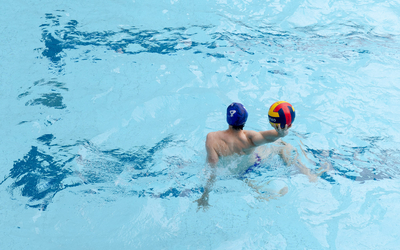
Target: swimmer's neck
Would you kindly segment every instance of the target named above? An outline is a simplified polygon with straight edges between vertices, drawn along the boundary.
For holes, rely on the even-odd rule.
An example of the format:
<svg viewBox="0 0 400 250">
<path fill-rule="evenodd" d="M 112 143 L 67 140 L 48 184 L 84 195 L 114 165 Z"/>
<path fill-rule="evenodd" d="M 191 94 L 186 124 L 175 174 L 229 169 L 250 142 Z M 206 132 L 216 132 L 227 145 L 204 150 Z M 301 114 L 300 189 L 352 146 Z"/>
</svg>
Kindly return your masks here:
<svg viewBox="0 0 400 250">
<path fill-rule="evenodd" d="M 238 135 L 244 132 L 244 130 L 237 130 L 233 129 L 233 128 L 230 124 L 229 127 L 227 130 L 224 130 L 228 133 L 229 133 L 233 134 Z"/>
</svg>

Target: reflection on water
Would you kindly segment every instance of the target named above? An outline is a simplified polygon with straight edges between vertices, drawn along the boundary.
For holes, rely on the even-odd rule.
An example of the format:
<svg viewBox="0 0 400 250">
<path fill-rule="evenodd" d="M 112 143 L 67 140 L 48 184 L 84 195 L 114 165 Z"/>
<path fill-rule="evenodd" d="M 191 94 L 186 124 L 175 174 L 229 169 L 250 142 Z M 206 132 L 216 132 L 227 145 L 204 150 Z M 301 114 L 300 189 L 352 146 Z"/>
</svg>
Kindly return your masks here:
<svg viewBox="0 0 400 250">
<path fill-rule="evenodd" d="M 64 161 L 58 161 L 53 156 L 40 152 L 37 147 L 32 146 L 31 150 L 21 159 L 15 162 L 7 178 L 12 178 L 13 182 L 10 187 L 12 193 L 17 189 L 21 195 L 29 198 L 29 202 L 28 206 L 33 207 L 39 207 L 44 210 L 56 193 L 66 188 L 75 185 L 62 184 L 64 179 L 71 175 L 72 171 L 65 167 L 69 163 L 74 160 L 74 156 Z"/>
<path fill-rule="evenodd" d="M 333 32 L 328 35 L 320 35 L 321 30 L 327 30 L 324 26 L 313 25 L 305 27 L 297 27 L 293 33 L 281 30 L 276 30 L 277 26 L 265 24 L 252 27 L 239 21 L 230 21 L 239 27 L 244 26 L 248 32 L 221 30 L 214 25 L 194 25 L 186 27 L 166 27 L 160 30 L 142 30 L 134 26 L 122 26 L 119 30 L 89 31 L 80 31 L 79 20 L 66 20 L 61 15 L 49 13 L 45 16 L 45 23 L 41 25 L 42 31 L 41 40 L 44 46 L 35 50 L 41 53 L 39 58 L 47 58 L 51 63 L 50 68 L 56 73 L 61 73 L 66 62 L 63 58 L 67 56 L 69 50 L 80 50 L 80 56 L 69 59 L 75 62 L 83 60 L 89 60 L 94 63 L 104 59 L 91 52 L 96 48 L 101 48 L 130 56 L 142 53 L 154 53 L 162 55 L 176 56 L 178 51 L 190 51 L 194 54 L 201 54 L 219 59 L 225 59 L 237 65 L 241 60 L 237 56 L 245 56 L 252 63 L 252 56 L 266 55 L 263 63 L 284 65 L 286 60 L 277 58 L 282 53 L 295 52 L 306 52 L 317 55 L 325 55 L 332 59 L 340 59 L 346 61 L 353 59 L 359 60 L 361 56 L 378 56 L 368 49 L 369 44 L 372 39 L 383 46 L 391 46 L 395 44 L 391 35 L 385 36 L 376 34 L 366 27 L 347 22 L 332 24 L 331 27 L 341 28 L 341 33 Z M 267 70 L 271 74 L 289 75 L 282 69 Z M 254 57 L 254 61 L 259 61 L 259 57 Z M 270 50 L 276 51 L 271 55 Z"/>
<path fill-rule="evenodd" d="M 43 105 L 50 108 L 61 109 L 65 109 L 66 105 L 63 103 L 63 99 L 62 92 L 69 90 L 65 87 L 65 83 L 62 83 L 55 80 L 46 81 L 43 79 L 33 82 L 33 86 L 29 87 L 26 91 L 18 95 L 18 99 L 28 99 L 26 98 L 32 95 L 35 96 L 39 95 L 40 97 L 32 99 L 26 101 L 25 106 Z M 42 93 L 47 92 L 49 93 Z"/>
<path fill-rule="evenodd" d="M 50 93 L 46 94 L 42 94 L 40 98 L 37 98 L 33 100 L 28 101 L 25 106 L 44 105 L 42 106 L 52 107 L 58 109 L 63 109 L 67 107 L 63 104 L 63 98 L 60 93 Z"/>
<path fill-rule="evenodd" d="M 351 180 L 358 181 L 362 183 L 369 180 L 391 179 L 399 175 L 399 169 L 397 168 L 399 151 L 395 150 L 388 150 L 380 149 L 376 142 L 383 141 L 383 138 L 377 137 L 365 138 L 370 144 L 369 146 L 344 148 L 344 153 L 339 153 L 338 149 L 332 150 L 319 150 L 311 149 L 306 147 L 306 152 L 314 157 L 318 161 L 314 164 L 317 166 L 330 165 L 335 171 L 330 174 L 325 173 L 320 177 L 330 182 L 334 183 L 336 182 L 334 176 L 341 176 Z"/>
</svg>

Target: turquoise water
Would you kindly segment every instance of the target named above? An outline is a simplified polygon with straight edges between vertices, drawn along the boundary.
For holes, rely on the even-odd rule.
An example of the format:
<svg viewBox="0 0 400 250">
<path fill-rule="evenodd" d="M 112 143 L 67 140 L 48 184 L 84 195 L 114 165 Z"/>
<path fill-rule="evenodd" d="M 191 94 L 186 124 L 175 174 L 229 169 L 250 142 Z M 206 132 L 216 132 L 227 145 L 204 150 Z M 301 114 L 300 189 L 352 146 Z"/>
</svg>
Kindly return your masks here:
<svg viewBox="0 0 400 250">
<path fill-rule="evenodd" d="M 399 142 L 400 66 L 400 1 L 181 1 L 71 1 L 67 3 L 50 1 L 4 1 L 0 11 L 1 34 L 0 39 L 0 137 L 2 141 L 0 148 L 0 249 L 358 249 L 397 249 L 400 242 Z M 254 170 L 247 178 L 261 185 L 269 184 L 270 191 L 257 192 L 228 170 L 232 165 L 218 171 L 218 179 L 210 195 L 210 209 L 198 211 L 195 201 L 201 196 L 209 171 L 205 163 L 205 138 L 208 132 L 225 129 L 225 107 L 233 101 L 243 102 L 250 113 L 246 128 L 256 130 L 271 129 L 267 116 L 268 107 L 277 100 L 289 101 L 296 108 L 296 122 L 285 140 L 303 153 L 301 160 L 315 174 L 321 169 L 329 170 L 312 183 L 294 166 L 285 167 L 279 158 L 263 159 L 263 166 Z M 282 187 L 287 187 L 288 194 L 272 199 L 262 199 Z"/>
</svg>

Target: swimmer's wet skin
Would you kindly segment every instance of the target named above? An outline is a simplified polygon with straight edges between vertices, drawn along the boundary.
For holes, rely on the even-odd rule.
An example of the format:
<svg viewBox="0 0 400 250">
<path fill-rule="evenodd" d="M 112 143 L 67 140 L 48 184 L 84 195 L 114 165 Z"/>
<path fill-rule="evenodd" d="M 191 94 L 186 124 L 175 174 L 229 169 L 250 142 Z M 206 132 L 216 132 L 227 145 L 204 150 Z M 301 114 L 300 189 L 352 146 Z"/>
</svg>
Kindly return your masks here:
<svg viewBox="0 0 400 250">
<path fill-rule="evenodd" d="M 200 199 L 196 200 L 199 207 L 205 209 L 209 206 L 208 201 L 208 196 L 212 186 L 215 181 L 215 169 L 220 157 L 230 156 L 235 154 L 242 155 L 251 155 L 257 147 L 267 143 L 273 142 L 287 135 L 289 128 L 287 124 L 283 129 L 279 126 L 275 126 L 273 130 L 262 131 L 260 132 L 249 130 L 243 130 L 248 117 L 248 113 L 245 107 L 240 103 L 232 103 L 227 108 L 226 118 L 229 126 L 227 130 L 222 131 L 210 132 L 207 136 L 206 140 L 207 160 L 208 164 L 212 167 L 213 171 L 204 189 L 204 191 Z M 256 160 L 251 169 L 259 166 L 262 158 L 256 154 Z"/>
</svg>

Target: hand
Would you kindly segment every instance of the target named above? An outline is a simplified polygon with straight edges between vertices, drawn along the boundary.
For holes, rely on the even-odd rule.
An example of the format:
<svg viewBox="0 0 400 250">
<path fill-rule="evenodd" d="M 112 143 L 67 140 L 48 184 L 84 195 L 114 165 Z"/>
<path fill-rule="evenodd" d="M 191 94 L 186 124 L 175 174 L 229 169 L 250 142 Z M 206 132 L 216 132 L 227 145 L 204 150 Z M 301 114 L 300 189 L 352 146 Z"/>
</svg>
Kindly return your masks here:
<svg viewBox="0 0 400 250">
<path fill-rule="evenodd" d="M 285 128 L 282 129 L 280 126 L 281 125 L 278 125 L 274 127 L 277 132 L 279 137 L 285 137 L 288 133 L 288 129 L 292 126 L 288 126 L 286 123 Z"/>
<path fill-rule="evenodd" d="M 193 201 L 196 202 L 198 205 L 197 211 L 199 211 L 202 207 L 203 211 L 207 211 L 210 206 L 208 202 L 209 198 L 208 192 L 204 192 L 202 196 L 197 200 Z"/>
</svg>

